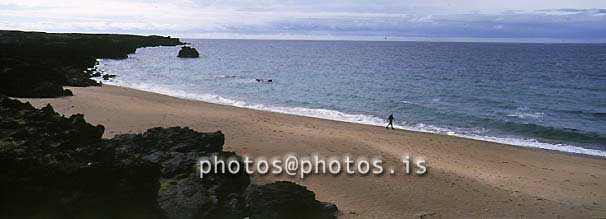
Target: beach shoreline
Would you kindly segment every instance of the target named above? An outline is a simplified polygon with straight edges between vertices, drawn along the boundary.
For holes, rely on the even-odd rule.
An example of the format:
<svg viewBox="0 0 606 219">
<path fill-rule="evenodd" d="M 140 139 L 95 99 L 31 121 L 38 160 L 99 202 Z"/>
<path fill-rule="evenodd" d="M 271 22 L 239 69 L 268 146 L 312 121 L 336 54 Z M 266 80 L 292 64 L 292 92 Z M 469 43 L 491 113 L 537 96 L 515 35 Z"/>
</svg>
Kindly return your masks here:
<svg viewBox="0 0 606 219">
<path fill-rule="evenodd" d="M 375 120 L 383 120 L 372 115 L 358 114 L 349 114 L 329 109 L 293 107 L 273 106 L 268 106 L 261 104 L 243 104 L 243 101 L 228 99 L 219 96 L 209 95 L 214 98 L 199 98 L 198 95 L 194 95 L 177 91 L 161 89 L 159 90 L 148 87 L 140 87 L 127 83 L 115 83 L 115 81 L 111 81 L 112 83 L 104 85 L 123 87 L 188 100 L 235 107 L 260 111 L 310 118 L 365 125 L 377 127 L 383 127 L 388 121 L 382 121 L 378 122 Z M 596 149 L 579 146 L 564 144 L 547 143 L 538 141 L 534 139 L 520 138 L 512 138 L 491 136 L 473 135 L 459 133 L 446 129 L 448 131 L 440 132 L 395 124 L 395 129 L 410 131 L 418 133 L 425 133 L 449 136 L 512 146 L 557 153 L 570 154 L 580 156 L 606 158 L 606 152 Z M 313 113 L 309 114 L 296 111 L 290 111 L 285 109 L 305 109 L 309 111 L 315 111 L 320 110 L 350 116 L 348 117 L 338 116 L 338 117 L 319 115 Z M 99 83 L 104 83 L 99 77 Z M 370 117 L 365 119 L 359 117 Z"/>
<path fill-rule="evenodd" d="M 184 99 L 123 87 L 105 85 L 100 87 L 70 88 L 75 96 L 49 99 L 20 99 L 31 103 L 38 108 L 50 103 L 56 111 L 65 115 L 83 113 L 90 123 L 104 125 L 106 129 L 104 137 L 108 138 L 118 134 L 140 133 L 151 127 L 185 126 L 204 132 L 221 130 L 226 135 L 225 148 L 245 155 L 270 157 L 293 153 L 301 155 L 314 154 L 328 156 L 349 154 L 353 156 L 380 156 L 387 166 L 397 164 L 403 155 L 425 158 L 429 167 L 428 174 L 422 177 L 407 175 L 387 176 L 312 176 L 302 179 L 285 176 L 254 176 L 258 182 L 268 182 L 278 179 L 290 180 L 307 186 L 316 193 L 318 199 L 335 203 L 342 211 L 342 218 L 380 218 L 411 217 L 426 214 L 436 217 L 516 217 L 549 218 L 558 216 L 567 217 L 606 217 L 606 192 L 602 189 L 606 180 L 606 171 L 602 168 L 606 163 L 604 158 L 509 145 L 451 136 L 405 130 L 389 130 L 376 126 L 248 109 Z"/>
<path fill-rule="evenodd" d="M 211 94 L 200 94 L 193 92 L 188 92 L 181 90 L 176 90 L 161 86 L 156 86 L 149 84 L 134 84 L 119 80 L 106 81 L 107 85 L 123 87 L 190 100 L 249 109 L 277 113 L 313 118 L 359 124 L 382 127 L 387 124 L 386 120 L 371 114 L 364 114 L 348 113 L 328 108 L 312 108 L 297 106 L 290 106 L 254 103 L 250 103 L 245 100 L 226 98 L 222 96 Z M 550 151 L 567 153 L 582 156 L 593 156 L 606 158 L 606 151 L 601 150 L 594 147 L 596 145 L 585 145 L 573 143 L 561 143 L 549 142 L 533 138 L 518 136 L 504 136 L 479 134 L 467 131 L 458 131 L 454 128 L 448 128 L 421 123 L 414 125 L 409 125 L 400 118 L 397 118 L 398 122 L 394 124 L 395 128 L 409 131 L 445 135 L 488 142 L 528 148 L 535 148 Z M 102 78 L 97 78 L 98 83 L 103 83 Z"/>
</svg>

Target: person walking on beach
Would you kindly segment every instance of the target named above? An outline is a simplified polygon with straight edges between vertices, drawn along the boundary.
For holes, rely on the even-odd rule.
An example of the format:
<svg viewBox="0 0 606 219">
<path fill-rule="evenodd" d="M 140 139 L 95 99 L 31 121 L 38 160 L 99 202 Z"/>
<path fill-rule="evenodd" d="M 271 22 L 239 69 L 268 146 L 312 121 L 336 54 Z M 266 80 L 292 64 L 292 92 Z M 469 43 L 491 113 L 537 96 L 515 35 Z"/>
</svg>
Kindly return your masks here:
<svg viewBox="0 0 606 219">
<path fill-rule="evenodd" d="M 390 124 L 393 131 L 394 129 L 393 123 L 395 119 L 393 115 L 394 114 L 390 114 L 388 118 L 389 123 L 387 125 L 385 128 L 388 129 L 389 125 L 390 127 Z"/>
</svg>

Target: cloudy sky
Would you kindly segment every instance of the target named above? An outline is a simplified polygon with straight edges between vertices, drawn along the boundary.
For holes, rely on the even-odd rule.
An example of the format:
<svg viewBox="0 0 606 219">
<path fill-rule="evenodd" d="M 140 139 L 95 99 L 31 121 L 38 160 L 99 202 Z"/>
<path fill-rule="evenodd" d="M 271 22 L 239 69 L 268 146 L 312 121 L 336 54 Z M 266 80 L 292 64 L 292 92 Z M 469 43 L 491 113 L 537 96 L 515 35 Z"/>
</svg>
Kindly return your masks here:
<svg viewBox="0 0 606 219">
<path fill-rule="evenodd" d="M 57 32 L 97 32 L 169 35 L 188 38 L 248 38 L 309 39 L 406 39 L 495 41 L 545 41 L 568 42 L 606 42 L 606 0 L 509 0 L 505 1 L 485 0 L 361 0 L 344 1 L 312 0 L 301 1 L 295 0 L 173 0 L 81 0 L 77 1 L 59 0 L 0 0 L 0 29 L 31 30 Z"/>
</svg>

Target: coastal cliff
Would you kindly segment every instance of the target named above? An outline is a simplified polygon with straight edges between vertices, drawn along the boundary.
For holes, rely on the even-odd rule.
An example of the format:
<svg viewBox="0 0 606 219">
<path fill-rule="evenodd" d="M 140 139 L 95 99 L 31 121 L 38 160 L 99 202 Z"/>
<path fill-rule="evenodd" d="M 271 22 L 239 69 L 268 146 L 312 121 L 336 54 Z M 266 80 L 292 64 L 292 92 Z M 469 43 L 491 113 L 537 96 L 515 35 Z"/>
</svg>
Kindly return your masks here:
<svg viewBox="0 0 606 219">
<path fill-rule="evenodd" d="M 172 46 L 185 44 L 178 39 L 170 37 L 102 34 L 51 33 L 12 31 L 0 30 L 0 94 L 15 97 L 32 97 L 37 98 L 67 96 L 73 95 L 70 91 L 62 88 L 62 86 L 93 86 L 98 85 L 91 77 L 102 75 L 94 67 L 98 58 L 122 59 L 127 58 L 129 54 L 134 53 L 137 48 L 155 46 Z"/>
</svg>

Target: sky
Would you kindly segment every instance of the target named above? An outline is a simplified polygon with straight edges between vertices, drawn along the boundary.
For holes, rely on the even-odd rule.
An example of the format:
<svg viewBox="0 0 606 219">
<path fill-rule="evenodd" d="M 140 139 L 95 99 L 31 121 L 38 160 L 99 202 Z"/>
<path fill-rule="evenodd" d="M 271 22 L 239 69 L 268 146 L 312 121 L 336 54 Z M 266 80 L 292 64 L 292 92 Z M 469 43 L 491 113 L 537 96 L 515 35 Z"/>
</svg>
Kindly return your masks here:
<svg viewBox="0 0 606 219">
<path fill-rule="evenodd" d="M 64 32 L 152 34 L 167 35 L 185 38 L 242 38 L 265 39 L 328 39 L 361 40 L 422 40 L 445 41 L 502 41 L 525 42 L 606 42 L 606 0 L 509 0 L 505 1 L 485 0 L 363 0 L 341 1 L 319 0 L 173 0 L 82 0 L 78 1 L 58 0 L 0 0 L 0 29 Z"/>
</svg>

